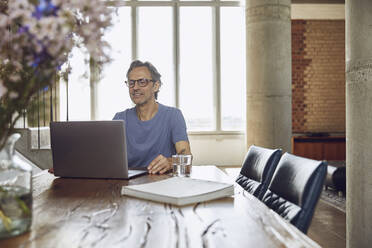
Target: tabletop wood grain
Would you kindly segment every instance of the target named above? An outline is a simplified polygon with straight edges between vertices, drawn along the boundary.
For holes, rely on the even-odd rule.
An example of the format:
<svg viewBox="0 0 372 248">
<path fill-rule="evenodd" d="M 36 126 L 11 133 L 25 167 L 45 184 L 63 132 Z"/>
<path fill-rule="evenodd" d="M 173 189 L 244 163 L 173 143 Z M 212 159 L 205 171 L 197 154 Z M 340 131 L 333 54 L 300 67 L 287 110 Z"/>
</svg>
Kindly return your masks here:
<svg viewBox="0 0 372 248">
<path fill-rule="evenodd" d="M 45 171 L 33 177 L 33 223 L 30 231 L 20 236 L 0 241 L 0 247 L 112 247 L 173 247 L 177 248 L 200 247 L 206 248 L 213 247 L 320 247 L 309 238 L 268 208 L 258 200 L 235 185 L 235 196 L 181 207 L 133 198 L 119 195 L 122 186 L 156 181 L 169 177 L 168 175 L 148 175 L 129 180 L 77 179 L 57 178 Z M 192 178 L 196 178 L 227 182 L 233 182 L 233 179 L 214 166 L 193 166 Z"/>
</svg>

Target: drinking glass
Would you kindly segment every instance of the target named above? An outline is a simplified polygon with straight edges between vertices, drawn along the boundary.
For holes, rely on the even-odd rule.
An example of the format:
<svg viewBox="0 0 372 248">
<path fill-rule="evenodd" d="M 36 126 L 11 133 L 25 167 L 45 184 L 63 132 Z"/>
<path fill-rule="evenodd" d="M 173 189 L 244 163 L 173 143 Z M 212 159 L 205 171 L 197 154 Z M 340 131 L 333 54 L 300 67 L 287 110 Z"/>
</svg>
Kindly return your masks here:
<svg viewBox="0 0 372 248">
<path fill-rule="evenodd" d="M 32 219 L 32 167 L 27 163 L 21 163 L 14 158 L 15 152 L 14 148 L 16 141 L 22 136 L 16 132 L 8 138 L 4 148 L 0 150 L 0 239 L 16 236 L 30 230 Z"/>
<path fill-rule="evenodd" d="M 176 155 L 172 155 L 173 175 L 173 176 L 182 177 L 189 177 L 191 173 L 192 165 L 192 155 L 185 155 L 180 154 Z"/>
</svg>

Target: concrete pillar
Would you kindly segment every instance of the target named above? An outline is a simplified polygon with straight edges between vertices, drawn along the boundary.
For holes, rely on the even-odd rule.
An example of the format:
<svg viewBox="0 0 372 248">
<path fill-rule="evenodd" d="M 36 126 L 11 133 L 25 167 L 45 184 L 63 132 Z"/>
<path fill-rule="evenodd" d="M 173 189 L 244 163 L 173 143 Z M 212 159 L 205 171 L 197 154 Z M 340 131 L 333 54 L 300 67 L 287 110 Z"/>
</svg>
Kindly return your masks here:
<svg viewBox="0 0 372 248">
<path fill-rule="evenodd" d="M 347 154 L 346 158 L 347 174 L 346 212 L 347 222 L 347 247 L 356 248 L 371 247 L 372 243 L 372 1 L 368 0 L 347 0 L 346 3 L 346 134 Z"/>
<path fill-rule="evenodd" d="M 292 130 L 291 109 L 291 37 L 290 0 L 246 0 L 246 11 L 247 81 L 246 85 L 247 93 L 247 129 L 246 131 L 248 147 L 253 144 L 270 148 L 281 148 L 285 151 L 290 151 Z"/>
</svg>

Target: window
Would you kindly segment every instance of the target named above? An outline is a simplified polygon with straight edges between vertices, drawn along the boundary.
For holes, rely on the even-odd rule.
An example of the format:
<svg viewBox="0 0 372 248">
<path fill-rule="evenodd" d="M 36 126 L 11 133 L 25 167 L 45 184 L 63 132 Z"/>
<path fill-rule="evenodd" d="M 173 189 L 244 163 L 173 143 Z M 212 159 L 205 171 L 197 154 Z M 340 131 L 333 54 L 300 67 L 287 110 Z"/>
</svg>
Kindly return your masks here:
<svg viewBox="0 0 372 248">
<path fill-rule="evenodd" d="M 98 85 L 97 96 L 97 119 L 104 119 L 109 120 L 113 118 L 116 112 L 122 111 L 127 108 L 131 107 L 132 105 L 127 88 L 124 83 L 126 79 L 126 71 L 130 64 L 132 56 L 130 47 L 132 46 L 131 37 L 131 20 L 130 15 L 131 11 L 130 7 L 121 7 L 113 18 L 113 26 L 105 35 L 105 39 L 110 43 L 111 49 L 111 54 L 112 62 L 105 65 L 101 73 L 101 79 Z"/>
<path fill-rule="evenodd" d="M 213 70 L 212 66 L 213 60 L 212 54 L 213 50 L 212 33 L 212 11 L 211 7 L 180 7 L 180 39 L 179 43 L 180 49 L 180 58 L 179 101 L 179 105 L 186 119 L 188 129 L 195 131 L 210 131 L 215 130 L 214 105 L 213 97 L 214 93 Z"/>
<path fill-rule="evenodd" d="M 175 106 L 174 81 L 173 51 L 172 12 L 172 7 L 138 7 L 138 58 L 143 61 L 150 61 L 155 66 L 162 76 L 161 79 L 163 84 L 158 95 L 158 101 L 166 105 Z"/>
<path fill-rule="evenodd" d="M 124 83 L 127 70 L 132 60 L 137 59 L 152 62 L 162 75 L 162 84 L 158 101 L 166 105 L 180 107 L 185 117 L 189 131 L 215 131 L 219 132 L 228 131 L 244 131 L 245 125 L 245 12 L 239 1 L 201 0 L 197 1 L 183 0 L 155 0 L 145 1 L 137 0 L 118 1 L 119 7 L 114 19 L 114 26 L 106 33 L 105 38 L 112 46 L 111 56 L 113 60 L 111 64 L 105 66 L 100 73 L 101 78 L 97 88 L 97 99 L 90 99 L 89 92 L 85 92 L 84 100 L 88 104 L 76 103 L 73 107 L 81 106 L 81 118 L 89 118 L 90 105 L 88 100 L 95 101 L 93 110 L 97 119 L 112 119 L 115 113 L 133 106 L 130 100 L 127 88 Z"/>
<path fill-rule="evenodd" d="M 221 130 L 244 130 L 245 126 L 245 74 L 245 34 L 241 30 L 241 21 L 244 20 L 245 11 L 241 8 L 222 7 L 221 10 L 220 32 L 221 36 L 220 41 L 221 47 L 220 51 L 221 57 L 221 99 Z"/>
<path fill-rule="evenodd" d="M 72 51 L 72 55 L 69 61 L 71 68 L 71 72 L 68 78 L 68 84 L 66 84 L 62 81 L 60 85 L 60 118 L 63 120 L 67 119 L 76 121 L 77 120 L 88 120 L 91 118 L 90 111 L 90 89 L 89 74 L 83 74 L 89 72 L 88 66 L 85 62 L 85 60 L 90 60 L 83 48 L 74 48 Z"/>
</svg>

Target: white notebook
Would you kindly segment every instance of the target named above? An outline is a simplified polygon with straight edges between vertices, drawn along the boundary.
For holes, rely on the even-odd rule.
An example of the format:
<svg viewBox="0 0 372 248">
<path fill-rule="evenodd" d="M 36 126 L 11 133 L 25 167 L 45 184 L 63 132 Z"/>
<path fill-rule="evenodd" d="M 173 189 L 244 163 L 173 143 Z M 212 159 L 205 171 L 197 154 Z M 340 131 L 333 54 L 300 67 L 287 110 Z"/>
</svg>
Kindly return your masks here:
<svg viewBox="0 0 372 248">
<path fill-rule="evenodd" d="M 132 196 L 135 197 L 154 201 L 168 203 L 180 206 L 224 197 L 230 196 L 234 194 L 234 188 L 233 184 L 222 183 L 218 182 L 197 179 L 178 177 L 172 177 L 167 179 L 155 182 L 137 185 L 123 186 L 121 191 L 122 195 Z"/>
</svg>

